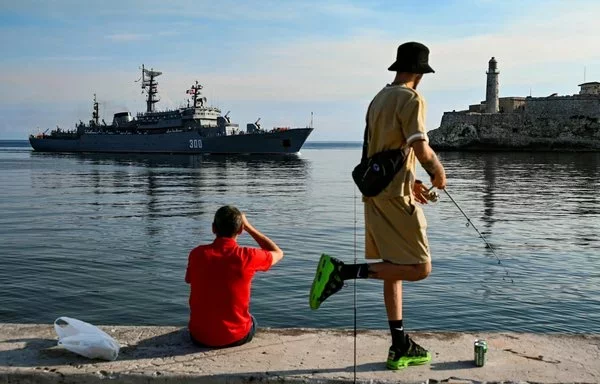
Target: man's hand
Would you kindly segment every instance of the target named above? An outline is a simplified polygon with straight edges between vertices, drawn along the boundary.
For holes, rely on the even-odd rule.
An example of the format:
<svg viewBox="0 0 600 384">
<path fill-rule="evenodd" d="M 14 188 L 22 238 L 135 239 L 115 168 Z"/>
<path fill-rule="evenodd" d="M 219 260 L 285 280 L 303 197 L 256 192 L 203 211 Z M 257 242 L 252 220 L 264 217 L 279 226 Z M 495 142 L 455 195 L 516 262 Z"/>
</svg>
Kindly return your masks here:
<svg viewBox="0 0 600 384">
<path fill-rule="evenodd" d="M 434 151 L 433 151 L 425 140 L 413 142 L 412 146 L 416 156 L 420 163 L 430 176 L 433 186 L 439 189 L 444 189 L 446 186 L 446 177 L 444 168 L 438 159 Z"/>
<path fill-rule="evenodd" d="M 431 180 L 433 186 L 439 189 L 445 189 L 446 185 L 446 177 L 444 167 L 440 165 L 436 170 Z"/>
<path fill-rule="evenodd" d="M 277 244 L 270 239 L 265 235 L 251 225 L 246 217 L 244 213 L 242 213 L 242 224 L 243 228 L 257 243 L 260 247 L 264 250 L 270 251 L 272 256 L 272 266 L 283 258 L 283 252 L 277 245 Z"/>
<path fill-rule="evenodd" d="M 243 230 L 244 230 L 248 232 L 248 229 L 252 227 L 245 215 L 246 214 L 242 213 L 242 226 Z"/>
<path fill-rule="evenodd" d="M 428 202 L 426 198 L 427 192 L 428 194 L 428 189 L 426 185 L 423 184 L 420 180 L 416 180 L 413 186 L 413 194 L 417 202 L 421 203 L 422 204 L 427 204 Z"/>
</svg>

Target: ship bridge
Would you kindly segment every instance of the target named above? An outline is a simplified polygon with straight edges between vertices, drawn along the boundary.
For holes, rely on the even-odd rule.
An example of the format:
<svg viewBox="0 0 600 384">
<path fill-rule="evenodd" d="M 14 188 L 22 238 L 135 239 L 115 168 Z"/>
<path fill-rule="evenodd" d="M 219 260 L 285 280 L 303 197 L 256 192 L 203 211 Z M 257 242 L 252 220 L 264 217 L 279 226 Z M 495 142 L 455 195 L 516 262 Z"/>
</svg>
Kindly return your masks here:
<svg viewBox="0 0 600 384">
<path fill-rule="evenodd" d="M 203 126 L 217 126 L 217 120 L 221 115 L 221 109 L 214 107 L 191 107 L 183 109 L 182 118 L 184 120 L 194 120 L 199 122 Z"/>
</svg>

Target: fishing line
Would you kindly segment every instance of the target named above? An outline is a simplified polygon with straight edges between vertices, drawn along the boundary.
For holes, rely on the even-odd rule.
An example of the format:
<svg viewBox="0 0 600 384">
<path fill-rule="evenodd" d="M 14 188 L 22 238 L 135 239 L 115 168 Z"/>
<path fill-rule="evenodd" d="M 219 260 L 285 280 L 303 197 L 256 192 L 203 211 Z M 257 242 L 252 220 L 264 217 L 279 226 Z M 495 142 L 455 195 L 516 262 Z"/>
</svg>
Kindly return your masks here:
<svg viewBox="0 0 600 384">
<path fill-rule="evenodd" d="M 506 277 L 510 279 L 511 283 L 515 284 L 513 280 L 510 276 L 508 270 L 496 253 L 494 249 L 491 245 L 485 238 L 482 234 L 475 226 L 471 220 L 458 204 L 451 196 L 446 189 L 442 189 L 462 214 L 468 221 L 466 225 L 467 227 L 471 226 L 478 234 L 485 243 L 497 260 L 499 265 L 500 265 L 504 268 L 505 274 L 502 279 L 506 282 Z"/>
<path fill-rule="evenodd" d="M 354 384 L 356 384 L 357 376 L 357 302 L 356 304 L 357 296 L 357 279 L 355 279 L 353 283 L 354 295 L 353 294 L 354 326 L 354 366 L 353 370 L 354 374 Z M 354 196 L 353 203 L 354 201 L 354 264 L 357 265 L 357 215 L 356 192 L 356 188 L 353 188 Z"/>
</svg>

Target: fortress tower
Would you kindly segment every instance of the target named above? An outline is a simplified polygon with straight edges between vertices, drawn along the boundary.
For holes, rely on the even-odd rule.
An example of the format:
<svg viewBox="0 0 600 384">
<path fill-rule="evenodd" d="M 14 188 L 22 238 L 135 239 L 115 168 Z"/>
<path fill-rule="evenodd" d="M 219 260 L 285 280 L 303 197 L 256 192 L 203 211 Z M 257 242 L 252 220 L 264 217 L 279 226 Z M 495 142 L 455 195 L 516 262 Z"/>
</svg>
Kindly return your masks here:
<svg viewBox="0 0 600 384">
<path fill-rule="evenodd" d="M 497 69 L 497 62 L 493 56 L 489 61 L 488 71 L 486 72 L 487 76 L 486 92 L 485 111 L 487 113 L 499 113 L 499 101 L 498 97 L 499 91 L 499 85 L 498 78 L 499 72 Z"/>
</svg>

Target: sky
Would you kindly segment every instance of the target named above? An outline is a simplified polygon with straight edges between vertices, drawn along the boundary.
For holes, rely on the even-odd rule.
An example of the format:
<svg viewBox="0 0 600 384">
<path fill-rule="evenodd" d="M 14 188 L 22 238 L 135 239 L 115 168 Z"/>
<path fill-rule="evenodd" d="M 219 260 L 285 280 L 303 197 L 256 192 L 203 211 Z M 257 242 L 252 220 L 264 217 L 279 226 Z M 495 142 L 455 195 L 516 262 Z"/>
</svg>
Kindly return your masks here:
<svg viewBox="0 0 600 384">
<path fill-rule="evenodd" d="M 164 72 L 159 78 L 160 109 L 178 108 L 186 103 L 186 89 L 198 79 L 209 104 L 218 107 L 242 127 L 260 117 L 264 129 L 277 126 L 307 127 L 314 112 L 312 141 L 362 141 L 365 109 L 373 96 L 395 76 L 386 69 L 395 59 L 397 45 L 407 41 L 420 41 L 430 48 L 430 64 L 436 72 L 425 76 L 418 89 L 427 102 L 427 129 L 437 129 L 444 111 L 461 110 L 484 99 L 487 63 L 493 55 L 498 61 L 501 97 L 576 94 L 582 81 L 600 81 L 600 1 L 594 0 L 497 0 L 452 0 L 296 1 L 110 0 L 98 1 L 76 0 L 15 1 L 0 0 L 0 139 L 22 139 L 51 127 L 71 128 L 80 120 L 90 120 L 93 94 L 98 96 L 101 117 L 109 123 L 118 111 L 143 112 L 146 104 L 138 82 L 141 65 Z"/>
</svg>

